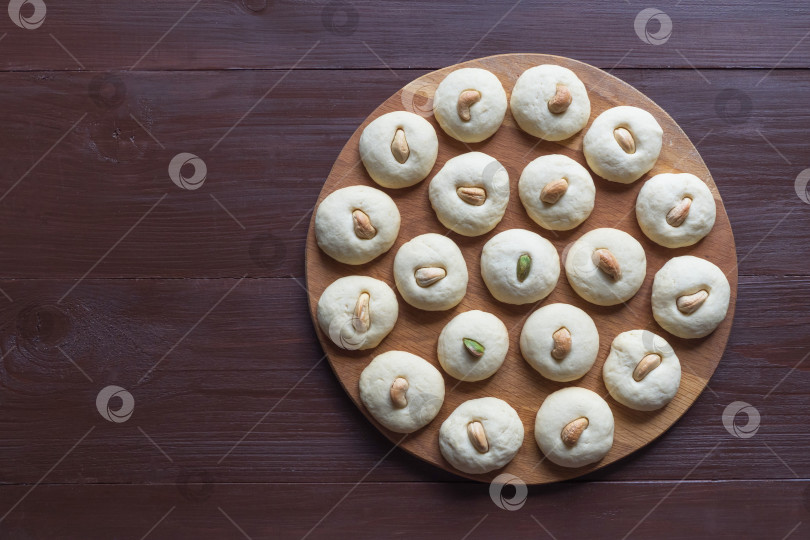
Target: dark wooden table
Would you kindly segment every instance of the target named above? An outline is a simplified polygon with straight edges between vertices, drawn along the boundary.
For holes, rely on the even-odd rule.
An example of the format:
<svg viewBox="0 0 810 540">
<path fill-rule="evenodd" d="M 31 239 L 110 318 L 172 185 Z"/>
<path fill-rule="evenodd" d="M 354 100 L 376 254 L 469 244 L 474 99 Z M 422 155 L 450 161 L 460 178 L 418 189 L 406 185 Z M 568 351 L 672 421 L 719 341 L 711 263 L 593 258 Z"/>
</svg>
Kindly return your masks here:
<svg viewBox="0 0 810 540">
<path fill-rule="evenodd" d="M 810 534 L 810 360 L 810 198 L 806 189 L 810 164 L 810 10 L 806 1 L 657 2 L 658 13 L 640 1 L 544 3 L 525 1 L 128 0 L 84 1 L 28 0 L 15 22 L 0 11 L 0 427 L 0 535 L 4 538 L 258 538 L 409 537 L 474 538 L 807 538 Z M 736 317 L 729 345 L 708 390 L 665 436 L 628 459 L 579 480 L 530 489 L 522 509 L 499 509 L 487 485 L 464 481 L 393 448 L 355 409 L 324 361 L 307 312 L 303 257 L 309 214 L 331 164 L 354 129 L 378 104 L 420 74 L 467 59 L 505 52 L 539 52 L 567 56 L 599 66 L 639 88 L 669 112 L 698 146 L 721 192 L 735 232 L 740 276 Z M 169 178 L 204 173 L 200 189 L 181 189 Z M 182 167 L 169 165 L 181 152 L 200 158 Z"/>
</svg>

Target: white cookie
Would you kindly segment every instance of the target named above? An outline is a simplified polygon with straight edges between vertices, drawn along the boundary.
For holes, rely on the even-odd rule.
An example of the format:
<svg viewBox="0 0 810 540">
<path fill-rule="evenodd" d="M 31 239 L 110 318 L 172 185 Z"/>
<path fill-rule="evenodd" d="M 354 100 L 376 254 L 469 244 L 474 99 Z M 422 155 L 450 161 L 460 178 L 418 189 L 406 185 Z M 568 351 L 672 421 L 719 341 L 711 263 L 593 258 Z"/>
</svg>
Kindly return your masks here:
<svg viewBox="0 0 810 540">
<path fill-rule="evenodd" d="M 534 312 L 526 321 L 521 332 L 520 347 L 522 355 L 531 366 L 543 376 L 553 381 L 566 382 L 575 380 L 585 375 L 593 365 L 599 352 L 599 334 L 591 317 L 584 311 L 572 305 L 558 303 L 546 305 Z"/>
<path fill-rule="evenodd" d="M 434 128 L 427 120 L 416 114 L 404 111 L 396 111 L 382 115 L 366 126 L 361 135 L 359 142 L 360 156 L 371 178 L 381 186 L 389 188 L 402 188 L 414 185 L 427 177 L 435 163 L 438 151 L 438 139 Z"/>
<path fill-rule="evenodd" d="M 589 217 L 594 207 L 596 189 L 590 173 L 581 165 L 569 157 L 562 155 L 545 155 L 537 158 L 525 167 L 520 177 L 518 185 L 520 198 L 522 203 L 531 219 L 544 228 L 552 230 L 569 230 L 579 225 Z"/>
<path fill-rule="evenodd" d="M 389 351 L 378 356 L 362 371 L 359 381 L 360 398 L 366 408 L 374 418 L 389 430 L 400 433 L 411 433 L 425 426 L 433 420 L 441 408 L 445 393 L 444 379 L 439 371 L 432 365 L 421 357 L 402 351 Z"/>
<path fill-rule="evenodd" d="M 372 187 L 357 185 L 336 190 L 325 198 L 317 208 L 315 220 L 315 232 L 318 245 L 328 255 L 342 263 L 358 265 L 366 263 L 389 250 L 397 238 L 400 227 L 400 214 L 394 201 L 385 193 Z M 363 220 L 367 220 L 372 229 L 362 226 Z"/>
<path fill-rule="evenodd" d="M 470 152 L 450 159 L 432 179 L 429 188 L 429 199 L 438 218 L 444 226 L 453 231 L 466 236 L 477 236 L 492 230 L 503 218 L 509 198 L 509 179 L 507 171 L 497 160 L 481 152 Z"/>
<path fill-rule="evenodd" d="M 568 280 L 572 287 L 582 298 L 597 305 L 608 306 L 625 302 L 634 296 L 641 286 L 646 276 L 646 255 L 640 243 L 627 233 L 616 229 L 602 228 L 588 232 L 578 239 L 568 250 L 564 264 Z M 611 275 L 608 265 L 612 256 L 618 267 L 618 272 Z M 597 265 L 601 259 L 602 266 Z"/>
<path fill-rule="evenodd" d="M 510 102 L 511 112 L 521 129 L 536 137 L 551 141 L 557 141 L 567 139 L 583 129 L 589 120 L 591 107 L 585 86 L 571 70 L 557 65 L 540 65 L 524 71 L 518 79 L 512 91 Z"/>
<path fill-rule="evenodd" d="M 597 394 L 584 388 L 570 387 L 555 391 L 545 399 L 537 414 L 535 425 L 535 439 L 543 454 L 555 464 L 566 467 L 579 467 L 599 461 L 608 453 L 613 444 L 614 426 L 614 419 L 608 403 Z M 563 439 L 563 430 L 573 422 L 585 417 L 589 422 L 578 438 L 569 436 L 567 444 Z"/>
<path fill-rule="evenodd" d="M 655 274 L 652 290 L 652 306 L 653 316 L 660 326 L 672 334 L 682 338 L 699 338 L 710 334 L 725 318 L 729 307 L 730 285 L 722 270 L 709 261 L 692 256 L 684 256 L 671 259 Z"/>
<path fill-rule="evenodd" d="M 347 276 L 336 280 L 325 289 L 318 301 L 317 318 L 322 329 L 337 346 L 349 350 L 358 350 L 374 348 L 388 335 L 395 325 L 398 315 L 398 303 L 394 292 L 385 282 L 366 276 Z"/>
<path fill-rule="evenodd" d="M 594 120 L 583 140 L 583 152 L 590 168 L 598 175 L 610 181 L 631 184 L 653 168 L 661 152 L 663 131 L 653 116 L 647 111 L 632 106 L 620 106 L 605 111 Z M 617 136 L 614 132 L 619 127 L 629 133 L 635 148 L 630 154 L 617 142 Z"/>
<path fill-rule="evenodd" d="M 439 435 L 440 450 L 445 459 L 455 468 L 468 474 L 481 474 L 501 468 L 508 464 L 517 453 L 523 441 L 524 435 L 523 425 L 516 411 L 504 401 L 493 397 L 488 397 L 466 401 L 454 410 L 442 424 Z M 488 448 L 482 453 L 473 443 L 469 425 L 474 422 L 480 423 Z"/>
<path fill-rule="evenodd" d="M 552 243 L 533 232 L 522 229 L 510 229 L 494 236 L 484 245 L 481 256 L 481 271 L 484 282 L 492 295 L 499 301 L 511 304 L 522 304 L 538 302 L 550 294 L 556 285 L 560 274 L 560 259 Z"/>
<path fill-rule="evenodd" d="M 493 375 L 502 365 L 508 351 L 509 341 L 507 328 L 495 315 L 481 311 L 474 310 L 462 313 L 453 318 L 443 329 L 439 337 L 437 350 L 439 362 L 445 371 L 454 378 L 466 381 L 480 381 Z"/>
<path fill-rule="evenodd" d="M 394 259 L 394 275 L 397 288 L 405 301 L 417 308 L 429 311 L 438 311 L 450 309 L 458 304 L 466 293 L 468 278 L 466 263 L 458 246 L 447 237 L 432 232 L 414 238 L 400 247 Z"/>
<path fill-rule="evenodd" d="M 498 78 L 489 71 L 478 68 L 461 68 L 447 75 L 437 88 L 433 100 L 433 112 L 442 129 L 450 136 L 463 142 L 473 143 L 482 141 L 493 135 L 502 124 L 507 107 L 507 96 Z"/>
<path fill-rule="evenodd" d="M 683 247 L 693 245 L 707 235 L 715 224 L 716 206 L 714 198 L 708 186 L 696 176 L 686 173 L 676 174 L 666 173 L 654 176 L 644 184 L 639 193 L 636 203 L 636 214 L 638 222 L 645 235 L 658 244 L 670 248 Z"/>
<path fill-rule="evenodd" d="M 680 363 L 671 346 L 661 337 L 646 330 L 631 330 L 618 335 L 612 343 L 610 352 L 603 366 L 603 378 L 608 391 L 615 400 L 632 409 L 643 411 L 650 411 L 658 409 L 669 403 L 677 393 L 681 378 L 681 368 Z"/>
</svg>

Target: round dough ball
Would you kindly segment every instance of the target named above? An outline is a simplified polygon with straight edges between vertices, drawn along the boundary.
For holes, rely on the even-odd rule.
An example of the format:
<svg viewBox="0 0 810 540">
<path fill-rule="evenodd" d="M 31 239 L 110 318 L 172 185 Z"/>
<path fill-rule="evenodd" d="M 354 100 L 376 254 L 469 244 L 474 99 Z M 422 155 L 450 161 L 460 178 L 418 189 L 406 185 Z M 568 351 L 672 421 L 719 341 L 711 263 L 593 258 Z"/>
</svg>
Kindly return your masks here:
<svg viewBox="0 0 810 540">
<path fill-rule="evenodd" d="M 544 306 L 533 313 L 526 321 L 521 332 L 520 343 L 521 353 L 528 363 L 543 376 L 553 381 L 568 382 L 582 377 L 592 368 L 599 351 L 599 334 L 591 317 L 584 311 L 572 305 L 556 303 Z M 552 354 L 552 350 L 558 350 L 559 359 Z M 563 329 L 556 341 L 553 335 Z"/>
<path fill-rule="evenodd" d="M 669 403 L 677 393 L 681 378 L 681 368 L 680 363 L 671 346 L 661 337 L 646 330 L 632 330 L 619 334 L 613 341 L 610 352 L 603 366 L 603 378 L 610 395 L 618 402 L 632 409 L 643 411 L 650 411 L 658 409 Z M 657 355 L 660 359 L 660 364 L 654 367 L 637 381 L 634 375 L 641 361 L 649 355 Z M 655 366 L 656 360 L 654 356 L 648 361 Z"/>
<path fill-rule="evenodd" d="M 583 152 L 590 168 L 598 175 L 610 181 L 621 183 L 632 183 L 652 169 L 658 159 L 662 145 L 662 129 L 653 116 L 647 111 L 632 106 L 621 106 L 606 110 L 594 120 L 583 140 Z M 629 154 L 618 144 L 614 131 L 618 128 L 623 128 L 630 132 L 635 145 L 635 151 Z"/>
<path fill-rule="evenodd" d="M 400 214 L 394 201 L 385 193 L 372 187 L 357 185 L 336 190 L 325 198 L 317 208 L 315 220 L 315 232 L 318 245 L 328 255 L 340 262 L 354 265 L 367 263 L 389 250 L 397 238 L 400 227 Z M 363 212 L 376 232 L 372 238 L 361 238 L 356 231 L 356 225 L 354 213 L 357 209 Z"/>
<path fill-rule="evenodd" d="M 507 171 L 497 160 L 481 152 L 470 152 L 450 159 L 432 179 L 429 188 L 429 199 L 438 218 L 444 226 L 453 231 L 466 236 L 477 236 L 492 230 L 503 218 L 509 198 L 509 179 Z"/>
<path fill-rule="evenodd" d="M 362 371 L 359 381 L 360 398 L 366 408 L 378 422 L 390 430 L 399 433 L 411 433 L 423 427 L 432 421 L 438 413 L 443 403 L 445 392 L 444 380 L 440 372 L 426 360 L 411 353 L 400 351 L 389 351 L 378 356 Z M 407 387 L 398 395 L 404 395 L 404 401 L 399 404 L 394 403 L 392 387 L 398 378 L 406 379 Z"/>
<path fill-rule="evenodd" d="M 366 276 L 347 276 L 336 280 L 325 289 L 318 301 L 317 310 L 317 317 L 321 328 L 337 346 L 349 350 L 362 350 L 376 347 L 392 330 L 398 318 L 398 304 L 395 293 L 385 282 Z M 368 294 L 368 329 L 364 331 L 362 323 L 357 315 L 359 311 L 357 307 L 363 293 Z"/>
<path fill-rule="evenodd" d="M 443 329 L 439 337 L 437 350 L 439 362 L 445 371 L 454 378 L 465 381 L 480 381 L 493 375 L 502 365 L 508 351 L 509 341 L 507 327 L 495 315 L 481 311 L 474 310 L 462 313 L 453 318 Z M 464 340 L 473 340 L 483 348 L 483 353 L 471 352 Z M 475 343 L 470 345 L 473 350 L 477 350 Z"/>
<path fill-rule="evenodd" d="M 507 96 L 498 78 L 489 71 L 478 68 L 461 68 L 447 75 L 437 88 L 433 100 L 435 117 L 444 131 L 453 138 L 465 142 L 471 143 L 483 141 L 494 134 L 502 124 L 507 107 Z M 468 108 L 469 117 L 466 121 L 461 118 L 459 103 L 461 94 L 466 91 L 478 92 L 481 97 Z"/>
<path fill-rule="evenodd" d="M 654 176 L 644 184 L 639 193 L 636 203 L 636 215 L 640 226 L 645 235 L 658 244 L 670 248 L 683 247 L 693 245 L 707 235 L 715 224 L 716 206 L 714 198 L 708 186 L 696 176 L 686 173 L 677 174 L 666 173 Z M 677 219 L 682 215 L 681 208 L 686 208 L 685 219 Z"/>
<path fill-rule="evenodd" d="M 520 177 L 518 186 L 521 201 L 531 219 L 544 228 L 552 230 L 569 230 L 579 225 L 589 217 L 594 207 L 596 189 L 590 173 L 581 165 L 569 157 L 562 155 L 546 155 L 535 159 L 525 167 Z M 554 195 L 563 192 L 555 202 Z M 540 196 L 546 197 L 550 202 L 544 202 Z M 560 183 L 561 178 L 566 183 Z"/>
<path fill-rule="evenodd" d="M 591 110 L 590 103 L 585 86 L 571 70 L 557 65 L 541 65 L 525 70 L 518 79 L 511 94 L 510 107 L 513 116 L 521 129 L 536 137 L 551 141 L 560 141 L 573 136 L 585 127 L 589 119 Z M 570 104 L 564 112 L 552 113 L 549 107 L 549 102 L 558 92 L 558 85 L 565 86 L 571 98 Z"/>
<path fill-rule="evenodd" d="M 458 246 L 447 237 L 432 232 L 414 238 L 400 247 L 394 259 L 394 275 L 397 288 L 405 301 L 417 308 L 429 311 L 440 311 L 449 309 L 457 305 L 463 298 L 466 293 L 468 278 L 466 263 Z"/>
<path fill-rule="evenodd" d="M 484 245 L 481 256 L 481 271 L 484 282 L 492 295 L 499 301 L 511 304 L 522 304 L 538 302 L 550 294 L 556 285 L 560 274 L 560 259 L 552 243 L 531 231 L 520 229 L 510 229 L 494 236 Z M 517 275 L 522 270 L 523 276 Z"/>
<path fill-rule="evenodd" d="M 537 444 L 546 457 L 555 464 L 566 467 L 579 467 L 599 461 L 608 453 L 613 444 L 614 426 L 614 419 L 608 403 L 597 394 L 587 389 L 576 387 L 570 387 L 556 391 L 547 397 L 538 411 L 535 424 L 535 436 Z M 565 427 L 572 422 L 583 417 L 588 419 L 588 424 L 575 443 L 571 446 L 563 442 L 561 434 Z"/>
<path fill-rule="evenodd" d="M 524 435 L 523 425 L 516 411 L 504 401 L 493 397 L 487 397 L 466 401 L 454 410 L 441 426 L 439 437 L 440 450 L 445 459 L 456 469 L 469 474 L 480 474 L 492 471 L 503 467 L 511 461 L 517 453 L 523 441 Z M 479 452 L 471 441 L 467 426 L 472 422 L 480 422 L 486 435 L 488 450 L 484 453 Z"/>
<path fill-rule="evenodd" d="M 414 113 L 403 111 L 396 111 L 382 115 L 366 126 L 361 135 L 359 142 L 360 155 L 366 169 L 373 180 L 381 186 L 389 188 L 402 188 L 414 185 L 426 178 L 434 166 L 438 152 L 438 139 L 434 128 L 426 119 Z M 392 148 L 398 130 L 402 130 L 407 153 L 398 152 L 398 156 L 405 161 L 399 162 Z"/>
<path fill-rule="evenodd" d="M 609 228 L 601 228 L 586 233 L 569 248 L 564 264 L 568 280 L 574 290 L 584 299 L 597 305 L 608 306 L 625 302 L 634 296 L 641 286 L 646 276 L 646 256 L 641 244 L 626 232 Z M 606 250 L 613 256 L 618 264 L 619 272 L 617 280 L 598 267 L 595 260 L 599 254 L 598 250 Z"/>
<path fill-rule="evenodd" d="M 652 290 L 652 308 L 654 317 L 660 326 L 672 334 L 682 338 L 699 338 L 710 334 L 725 318 L 728 310 L 730 295 L 730 285 L 722 270 L 709 261 L 692 256 L 683 256 L 671 259 L 655 274 Z M 681 301 L 684 312 L 677 305 Z"/>
</svg>

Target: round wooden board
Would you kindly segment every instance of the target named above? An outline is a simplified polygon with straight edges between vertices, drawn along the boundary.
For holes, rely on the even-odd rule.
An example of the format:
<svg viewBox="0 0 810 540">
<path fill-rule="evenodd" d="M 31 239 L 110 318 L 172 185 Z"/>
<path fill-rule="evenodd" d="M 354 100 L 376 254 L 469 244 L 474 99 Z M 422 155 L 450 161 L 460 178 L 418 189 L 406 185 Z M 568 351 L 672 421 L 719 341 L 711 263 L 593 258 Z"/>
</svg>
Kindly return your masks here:
<svg viewBox="0 0 810 540">
<path fill-rule="evenodd" d="M 674 120 L 650 99 L 630 85 L 597 68 L 568 58 L 537 54 L 507 54 L 473 60 L 432 72 L 416 79 L 379 106 L 356 131 L 340 153 L 319 196 L 318 203 L 338 188 L 358 184 L 380 188 L 394 198 L 403 219 L 399 237 L 390 251 L 367 264 L 358 267 L 338 263 L 319 250 L 315 238 L 313 213 L 306 245 L 306 274 L 311 313 L 318 336 L 335 374 L 353 401 L 379 430 L 410 453 L 441 468 L 475 480 L 488 481 L 504 472 L 516 475 L 528 484 L 548 483 L 580 476 L 619 460 L 656 439 L 684 414 L 703 390 L 723 354 L 732 324 L 737 290 L 737 263 L 733 234 L 720 195 L 699 153 Z M 443 312 L 425 312 L 409 306 L 398 294 L 399 318 L 393 332 L 374 350 L 346 351 L 335 346 L 319 327 L 316 317 L 317 301 L 324 289 L 337 278 L 349 275 L 369 275 L 394 286 L 393 259 L 399 247 L 414 237 L 428 232 L 447 233 L 433 212 L 428 197 L 428 183 L 450 158 L 469 151 L 483 151 L 500 161 L 509 172 L 511 191 L 507 212 L 498 226 L 488 234 L 471 238 L 449 233 L 462 250 L 470 273 L 466 297 L 456 308 Z M 566 247 L 589 230 L 608 226 L 626 231 L 642 243 L 647 255 L 647 276 L 639 292 L 627 304 L 610 307 L 595 306 L 581 299 L 571 288 L 563 272 L 553 293 L 538 304 L 515 306 L 497 302 L 486 289 L 480 274 L 479 258 L 482 247 L 493 235 L 510 228 L 526 228 L 552 241 L 562 258 Z M 611 183 L 593 174 L 597 189 L 595 207 L 589 219 L 572 231 L 556 232 L 540 228 L 527 215 L 517 195 L 517 181 L 525 165 L 542 154 L 565 154 L 588 168 L 581 150 L 583 137 L 594 118 L 607 109 L 620 105 L 634 105 L 652 113 L 664 131 L 662 152 L 653 170 L 632 185 Z M 448 73 L 462 67 L 480 67 L 495 73 L 509 95 L 518 77 L 525 69 L 542 64 L 557 64 L 573 70 L 588 88 L 592 109 L 589 125 L 574 137 L 560 142 L 541 141 L 521 131 L 508 111 L 499 132 L 485 142 L 467 145 L 446 136 L 430 112 L 433 90 Z M 427 427 L 407 436 L 385 430 L 364 408 L 359 398 L 358 376 L 374 356 L 390 350 L 404 350 L 424 357 L 444 373 L 447 394 L 439 414 Z M 658 326 L 652 316 L 650 300 L 652 282 L 656 273 L 670 257 L 690 254 L 712 261 L 727 274 L 732 290 L 728 316 L 709 337 L 688 341 L 671 335 Z M 574 469 L 556 466 L 544 458 L 533 437 L 536 412 L 547 395 L 568 385 L 588 388 L 606 398 L 615 416 L 615 443 L 606 457 L 596 464 Z M 499 397 L 515 408 L 524 423 L 525 439 L 516 457 L 505 468 L 483 475 L 468 475 L 454 469 L 439 452 L 438 434 L 441 424 L 462 401 L 487 396 Z M 638 412 L 620 405 L 609 396 L 602 379 L 602 366 L 616 334 L 633 329 L 647 329 L 666 338 L 674 348 L 682 364 L 682 381 L 675 399 L 660 411 Z M 670 250 L 651 242 L 640 230 L 634 212 L 636 195 L 647 178 L 664 172 L 690 172 L 707 182 L 717 202 L 717 222 L 709 235 L 693 247 Z M 557 383 L 543 378 L 520 357 L 519 338 L 524 320 L 540 306 L 557 302 L 570 303 L 590 313 L 600 333 L 600 351 L 594 366 L 582 379 L 569 383 Z M 383 114 L 398 110 L 409 110 L 425 116 L 435 127 L 440 143 L 437 163 L 426 181 L 402 190 L 383 189 L 372 181 L 359 159 L 358 140 L 365 125 Z M 509 328 L 510 348 L 504 364 L 495 375 L 481 382 L 459 382 L 442 371 L 436 356 L 437 339 L 444 325 L 459 313 L 477 308 L 497 315 Z"/>
</svg>

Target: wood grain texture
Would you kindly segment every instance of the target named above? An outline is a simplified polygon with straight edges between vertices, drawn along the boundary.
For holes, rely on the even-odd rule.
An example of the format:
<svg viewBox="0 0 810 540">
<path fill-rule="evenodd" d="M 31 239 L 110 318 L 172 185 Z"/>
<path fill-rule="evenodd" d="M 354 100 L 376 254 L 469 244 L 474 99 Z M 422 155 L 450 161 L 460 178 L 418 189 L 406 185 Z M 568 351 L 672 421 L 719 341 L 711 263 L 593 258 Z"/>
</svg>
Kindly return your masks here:
<svg viewBox="0 0 810 540">
<path fill-rule="evenodd" d="M 338 263 L 317 248 L 313 214 L 307 245 L 307 279 L 313 322 L 317 325 L 316 300 L 330 283 L 345 275 L 367 275 L 383 280 L 393 288 L 393 257 L 401 245 L 414 237 L 429 232 L 447 233 L 463 250 L 470 278 L 466 296 L 458 306 L 445 312 L 425 312 L 411 307 L 399 296 L 400 314 L 396 326 L 382 344 L 373 350 L 345 351 L 334 345 L 321 328 L 317 333 L 338 378 L 355 403 L 386 436 L 409 452 L 444 469 L 455 471 L 438 450 L 438 429 L 450 413 L 466 400 L 490 396 L 503 399 L 519 412 L 526 434 L 522 448 L 506 467 L 484 475 L 461 475 L 484 481 L 503 473 L 515 474 L 529 484 L 545 483 L 582 475 L 614 462 L 656 439 L 684 413 L 700 394 L 721 358 L 731 327 L 736 296 L 737 266 L 733 235 L 720 197 L 709 172 L 693 145 L 669 115 L 643 94 L 605 72 L 570 59 L 530 54 L 495 56 L 459 64 L 420 77 L 383 103 L 363 122 L 341 152 L 320 194 L 319 201 L 339 188 L 357 184 L 376 186 L 359 161 L 358 140 L 366 125 L 383 114 L 402 109 L 427 115 L 439 135 L 439 156 L 431 176 L 413 188 L 386 191 L 398 205 L 402 219 L 401 234 L 389 252 L 367 264 L 354 266 Z M 665 131 L 664 146 L 656 164 L 649 173 L 628 187 L 596 178 L 598 196 L 593 213 L 583 225 L 567 232 L 543 231 L 528 218 L 517 196 L 517 179 L 524 166 L 538 156 L 561 153 L 587 166 L 580 147 L 586 129 L 568 140 L 555 143 L 537 140 L 520 131 L 509 112 L 497 134 L 482 143 L 467 145 L 448 137 L 424 108 L 436 87 L 447 74 L 462 67 L 479 67 L 497 74 L 508 94 L 521 73 L 530 67 L 550 62 L 572 69 L 587 87 L 591 103 L 591 120 L 611 107 L 630 104 L 651 112 Z M 681 386 L 674 400 L 655 413 L 635 412 L 610 400 L 616 423 L 613 447 L 604 459 L 593 465 L 572 469 L 557 466 L 544 459 L 533 438 L 534 417 L 545 396 L 565 386 L 580 386 L 608 396 L 600 373 L 614 336 L 637 327 L 663 335 L 673 345 L 684 367 Z M 624 305 L 608 307 L 591 306 L 575 294 L 564 277 L 549 297 L 533 305 L 513 306 L 494 301 L 480 278 L 479 251 L 491 236 L 514 227 L 533 230 L 552 241 L 559 253 L 587 231 L 604 227 L 616 228 L 630 232 L 643 246 L 647 255 L 648 275 L 638 293 Z M 438 366 L 435 351 L 439 332 L 453 316 L 474 308 L 493 313 L 505 322 L 510 335 L 510 352 L 504 365 L 495 375 L 479 383 L 460 383 L 445 374 L 446 394 L 442 409 L 430 425 L 406 437 L 382 428 L 360 403 L 358 380 L 363 369 L 373 357 L 388 350 L 404 350 L 418 355 Z M 704 258 L 719 266 L 731 283 L 732 297 L 727 318 L 710 337 L 699 340 L 681 340 L 663 331 L 653 320 L 649 301 L 654 274 L 670 257 L 688 254 Z M 438 221 L 426 197 L 430 178 L 451 158 L 468 151 L 481 151 L 499 160 L 509 172 L 511 194 L 505 217 L 491 233 L 471 238 L 449 233 Z M 558 302 L 576 305 L 591 314 L 600 332 L 600 351 L 594 366 L 583 378 L 569 385 L 545 380 L 519 357 L 519 336 L 524 320 L 539 306 Z M 717 219 L 711 234 L 695 246 L 674 250 L 658 247 L 640 232 L 635 217 L 635 199 L 644 180 L 661 172 L 690 172 L 707 182 L 717 202 Z"/>
<path fill-rule="evenodd" d="M 149 537 L 159 539 L 174 539 L 191 535 L 228 539 L 247 538 L 389 538 L 395 533 L 404 537 L 481 539 L 503 537 L 524 539 L 591 537 L 597 527 L 599 538 L 716 538 L 725 540 L 781 538 L 792 531 L 793 538 L 807 537 L 810 490 L 806 481 L 769 481 L 657 483 L 609 483 L 567 482 L 563 484 L 530 488 L 524 507 L 514 513 L 497 508 L 490 499 L 487 485 L 464 483 L 369 483 L 358 486 L 348 483 L 206 484 L 195 478 L 175 486 L 67 485 L 42 486 L 32 493 L 3 524 L 6 538 L 102 537 L 109 538 Z M 26 486 L 0 487 L 0 507 L 10 506 L 24 494 Z M 378 508 L 380 501 L 389 501 L 393 490 L 401 504 L 385 511 Z M 53 508 L 62 508 L 61 520 L 53 520 Z M 649 512 L 657 501 L 661 505 Z"/>
<path fill-rule="evenodd" d="M 90 97 L 89 86 L 101 73 L 0 73 L 6 111 L 0 137 L 0 197 L 8 193 L 0 202 L 0 276 L 18 278 L 81 278 L 164 193 L 169 195 L 90 274 L 94 277 L 304 277 L 303 256 L 309 213 L 339 151 L 360 123 L 382 102 L 422 71 L 329 71 L 293 71 L 212 151 L 211 147 L 279 80 L 283 73 L 250 71 L 208 72 L 122 73 L 114 75 L 125 85 L 125 97 L 116 107 L 101 107 Z M 808 165 L 804 133 L 810 130 L 810 100 L 804 71 L 776 71 L 758 87 L 760 72 L 740 70 L 702 70 L 710 85 L 692 70 L 613 70 L 618 77 L 642 91 L 668 111 L 698 147 L 720 189 L 735 232 L 741 273 L 807 275 L 810 247 L 803 234 L 810 226 L 808 207 L 797 197 L 792 180 Z M 204 190 L 182 191 L 171 183 L 166 170 L 175 153 L 194 152 L 207 162 L 208 176 Z M 46 156 L 42 157 L 85 112 L 89 115 Z M 217 200 L 244 226 L 245 230 L 217 204 Z M 152 133 L 164 148 L 140 127 L 133 117 Z M 355 89 L 334 95 L 333 87 Z M 726 97 L 727 88 L 740 92 Z M 189 91 L 199 99 L 186 99 Z"/>
<path fill-rule="evenodd" d="M 374 536 L 622 538 L 646 515 L 630 538 L 799 538 L 807 536 L 808 441 L 810 321 L 810 207 L 797 197 L 793 180 L 807 167 L 809 11 L 801 0 L 665 1 L 654 4 L 671 17 L 674 32 L 663 46 L 646 44 L 634 33 L 633 20 L 646 3 L 585 1 L 565 4 L 507 1 L 345 1 L 358 15 L 356 27 L 343 28 L 352 9 L 323 19 L 328 0 L 159 0 L 89 2 L 45 0 L 49 13 L 41 29 L 23 31 L 0 10 L 0 322 L 0 431 L 4 440 L 0 476 L 0 536 L 7 538 L 275 537 L 300 538 L 333 509 L 310 537 Z M 530 488 L 526 505 L 519 512 L 503 512 L 492 503 L 486 485 L 466 481 L 397 449 L 368 423 L 326 366 L 308 313 L 303 281 L 307 216 L 339 151 L 362 121 L 406 81 L 465 58 L 505 52 L 553 53 L 588 61 L 630 83 L 668 111 L 699 149 L 721 192 L 735 234 L 740 275 L 736 313 L 728 347 L 706 391 L 666 435 L 623 460 L 574 481 Z M 210 174 L 204 189 L 183 192 L 167 178 L 168 161 L 179 152 L 193 152 L 205 160 Z M 135 398 L 135 414 L 123 425 L 106 422 L 95 409 L 95 395 L 107 383 L 129 387 Z M 751 439 L 734 438 L 720 422 L 726 406 L 736 401 L 748 401 L 762 413 L 760 429 Z M 112 79 L 125 93 L 106 101 L 90 91 L 94 84 Z M 61 303 L 69 325 L 48 309 L 92 267 L 92 271 Z M 121 243 L 115 243 L 166 192 L 167 196 Z M 200 323 L 201 319 L 242 275 L 248 276 Z M 168 351 L 166 358 L 143 385 L 136 381 Z M 59 351 L 57 344 L 94 380 L 89 382 Z M 93 425 L 92 433 L 65 455 Z"/>
<path fill-rule="evenodd" d="M 293 67 L 298 61 L 303 68 L 439 68 L 472 58 L 507 52 L 534 52 L 572 57 L 608 70 L 614 66 L 691 68 L 696 67 L 807 68 L 810 42 L 803 40 L 810 18 L 803 0 L 740 0 L 722 3 L 667 0 L 655 4 L 672 23 L 672 34 L 658 46 L 642 40 L 644 25 L 637 35 L 635 23 L 645 4 L 588 0 L 564 5 L 526 1 L 403 0 L 380 2 L 365 0 L 235 0 L 166 2 L 159 0 L 109 0 L 103 3 L 75 2 L 49 2 L 46 21 L 36 32 L 16 27 L 5 14 L 0 20 L 0 35 L 6 33 L 0 65 L 7 70 L 76 70 L 82 65 L 89 69 L 178 70 Z M 646 31 L 657 34 L 660 22 L 649 21 Z M 50 33 L 71 53 L 64 51 Z"/>
</svg>

